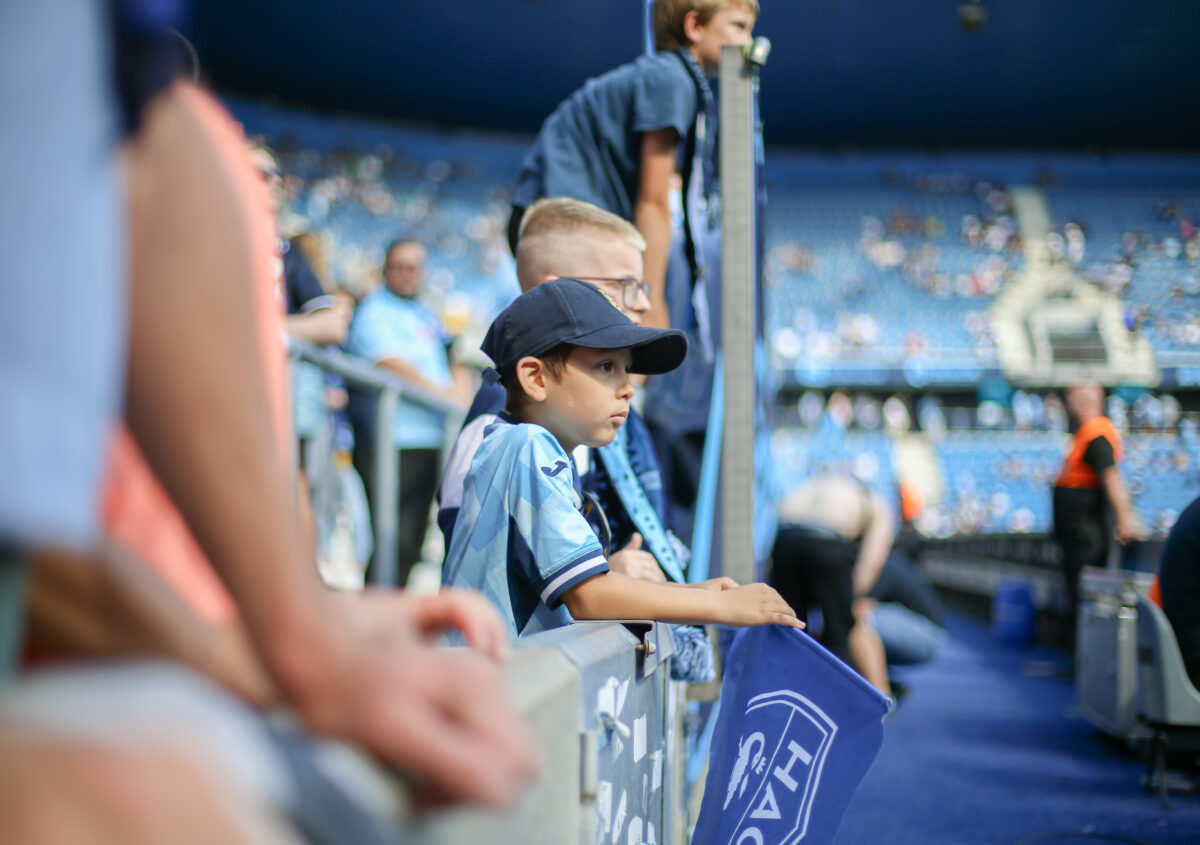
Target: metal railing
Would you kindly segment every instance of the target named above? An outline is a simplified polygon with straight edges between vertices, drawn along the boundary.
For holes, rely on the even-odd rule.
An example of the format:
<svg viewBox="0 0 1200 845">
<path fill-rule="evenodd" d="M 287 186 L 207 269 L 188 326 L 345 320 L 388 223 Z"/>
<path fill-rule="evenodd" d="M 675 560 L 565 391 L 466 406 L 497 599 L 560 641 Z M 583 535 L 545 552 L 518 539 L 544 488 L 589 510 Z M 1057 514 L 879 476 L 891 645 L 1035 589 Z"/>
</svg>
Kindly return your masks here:
<svg viewBox="0 0 1200 845">
<path fill-rule="evenodd" d="M 399 454 L 394 445 L 394 424 L 397 401 L 403 399 L 444 414 L 446 431 L 458 432 L 463 414 L 461 409 L 417 384 L 334 347 L 323 347 L 289 336 L 288 344 L 291 360 L 309 363 L 341 378 L 348 386 L 377 394 L 375 415 L 374 472 L 371 516 L 374 538 L 374 563 L 371 569 L 371 580 L 378 584 L 395 584 L 396 572 Z"/>
</svg>

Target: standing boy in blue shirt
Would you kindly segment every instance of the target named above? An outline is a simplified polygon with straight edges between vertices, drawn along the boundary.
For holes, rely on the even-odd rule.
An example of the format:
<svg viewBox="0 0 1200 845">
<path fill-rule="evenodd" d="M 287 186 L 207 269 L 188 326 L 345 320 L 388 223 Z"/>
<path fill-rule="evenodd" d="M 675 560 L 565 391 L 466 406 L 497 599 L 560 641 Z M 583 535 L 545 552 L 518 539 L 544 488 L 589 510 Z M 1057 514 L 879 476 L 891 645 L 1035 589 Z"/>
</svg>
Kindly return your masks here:
<svg viewBox="0 0 1200 845">
<path fill-rule="evenodd" d="M 681 163 L 684 196 L 712 196 L 713 185 L 700 185 L 705 176 L 696 167 L 710 152 L 716 133 L 716 113 L 707 79 L 717 72 L 722 46 L 749 43 L 759 9 L 758 0 L 654 0 L 653 23 L 657 50 L 590 80 L 562 102 L 546 120 L 523 162 L 514 192 L 508 239 L 515 253 L 520 221 L 526 209 L 539 198 L 562 196 L 585 200 L 633 222 L 645 238 L 645 280 L 649 283 L 651 308 L 645 324 L 660 327 L 669 325 L 664 287 L 672 236 L 670 204 L 671 181 Z M 695 244 L 699 226 L 685 200 L 684 230 L 691 264 L 695 265 Z"/>
<path fill-rule="evenodd" d="M 497 606 L 514 636 L 564 625 L 573 619 L 655 619 L 659 621 L 737 625 L 781 624 L 802 627 L 793 610 L 766 584 L 738 586 L 727 577 L 690 586 L 645 582 L 610 571 L 600 542 L 580 512 L 579 481 L 569 454 L 579 444 L 599 448 L 611 442 L 628 416 L 633 392 L 629 373 L 658 374 L 677 367 L 687 352 L 682 332 L 636 327 L 596 286 L 575 279 L 557 279 L 523 294 L 495 320 L 482 345 L 508 395 L 506 410 L 487 431 L 464 483 L 463 500 L 444 570 L 444 584 L 479 588 Z"/>
</svg>

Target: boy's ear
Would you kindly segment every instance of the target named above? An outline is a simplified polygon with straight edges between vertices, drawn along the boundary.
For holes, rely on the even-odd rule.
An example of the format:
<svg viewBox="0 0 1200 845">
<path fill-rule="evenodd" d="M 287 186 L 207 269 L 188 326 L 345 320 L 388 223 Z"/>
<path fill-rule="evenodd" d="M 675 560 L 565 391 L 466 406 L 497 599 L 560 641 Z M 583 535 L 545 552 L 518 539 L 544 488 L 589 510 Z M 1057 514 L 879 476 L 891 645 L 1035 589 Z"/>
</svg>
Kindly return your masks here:
<svg viewBox="0 0 1200 845">
<path fill-rule="evenodd" d="M 697 10 L 691 10 L 685 14 L 683 21 L 683 31 L 690 44 L 694 44 L 700 41 L 703 35 L 704 28 L 700 21 L 700 12 Z"/>
<path fill-rule="evenodd" d="M 516 377 L 524 392 L 529 399 L 536 402 L 544 401 L 546 397 L 546 380 L 549 375 L 544 363 L 538 358 L 531 356 L 527 356 L 519 360 L 516 366 Z"/>
</svg>

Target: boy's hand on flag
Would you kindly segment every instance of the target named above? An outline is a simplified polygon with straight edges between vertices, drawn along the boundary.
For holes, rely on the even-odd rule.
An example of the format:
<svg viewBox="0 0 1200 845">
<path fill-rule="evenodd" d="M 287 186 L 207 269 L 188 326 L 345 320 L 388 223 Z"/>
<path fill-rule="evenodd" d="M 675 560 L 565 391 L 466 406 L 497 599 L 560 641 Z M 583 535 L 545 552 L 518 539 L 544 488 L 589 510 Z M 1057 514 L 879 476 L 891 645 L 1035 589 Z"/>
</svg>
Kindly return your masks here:
<svg viewBox="0 0 1200 845">
<path fill-rule="evenodd" d="M 788 605 L 775 589 L 761 582 L 757 582 L 723 591 L 718 598 L 721 602 L 724 618 L 718 621 L 731 626 L 752 626 L 774 624 L 802 628 L 806 625 L 797 618 L 795 611 Z"/>
</svg>

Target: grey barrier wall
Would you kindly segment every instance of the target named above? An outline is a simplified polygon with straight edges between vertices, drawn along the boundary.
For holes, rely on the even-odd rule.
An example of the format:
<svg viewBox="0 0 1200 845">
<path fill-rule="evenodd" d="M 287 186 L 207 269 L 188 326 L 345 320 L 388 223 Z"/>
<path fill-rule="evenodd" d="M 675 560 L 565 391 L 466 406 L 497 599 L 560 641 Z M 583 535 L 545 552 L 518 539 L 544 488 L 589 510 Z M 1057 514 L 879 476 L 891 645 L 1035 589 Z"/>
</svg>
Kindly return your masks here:
<svg viewBox="0 0 1200 845">
<path fill-rule="evenodd" d="M 470 809 L 448 811 L 420 821 L 411 827 L 411 841 L 420 845 L 526 845 L 593 845 L 599 843 L 682 845 L 687 839 L 681 766 L 680 722 L 684 700 L 682 684 L 670 680 L 666 662 L 674 650 L 668 627 L 650 622 L 610 623 L 587 622 L 520 639 L 505 672 L 508 691 L 534 731 L 541 759 L 541 772 L 516 807 L 502 813 Z"/>
</svg>

